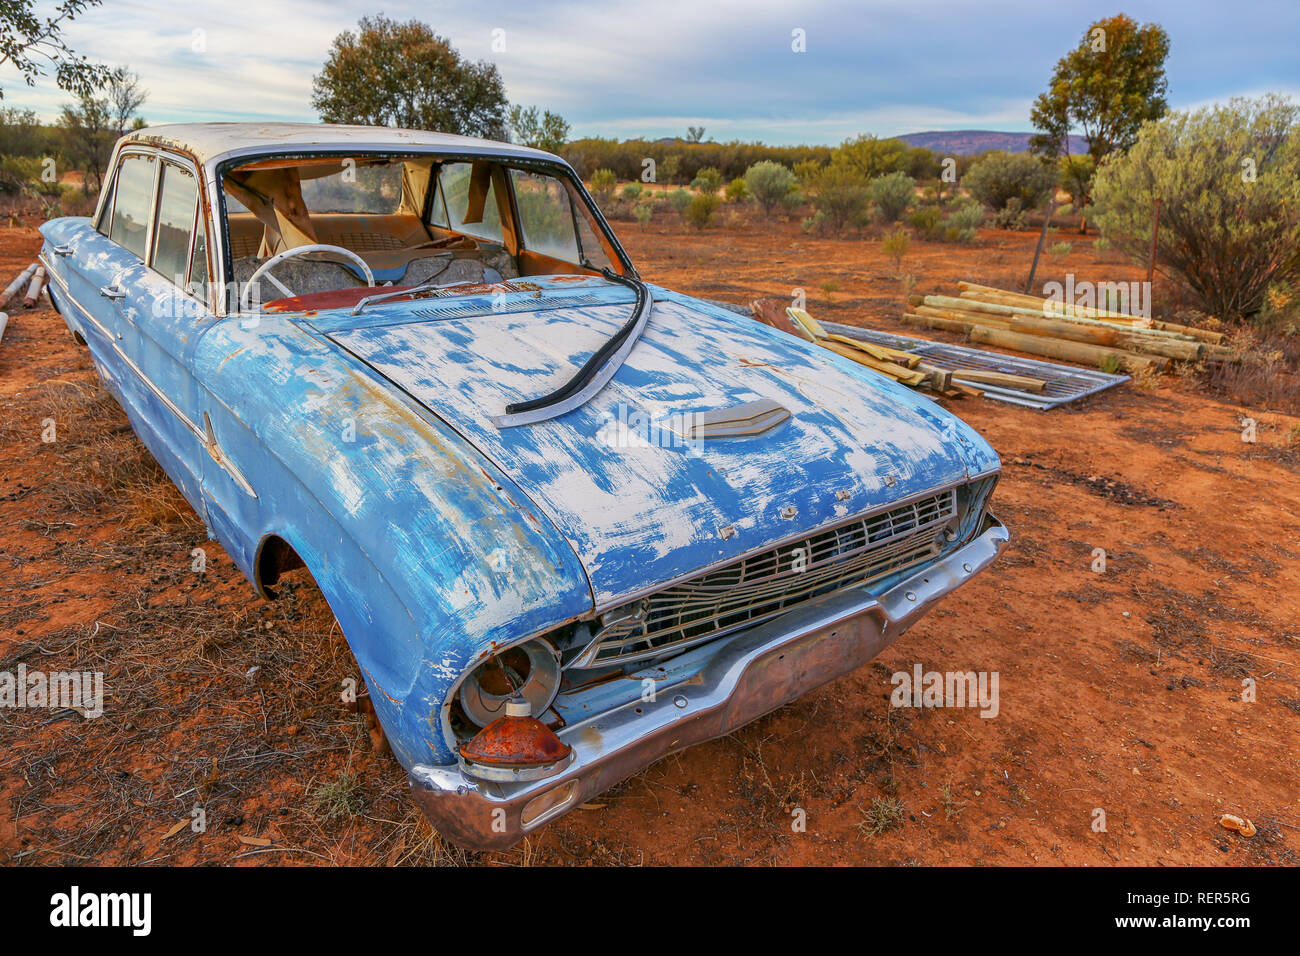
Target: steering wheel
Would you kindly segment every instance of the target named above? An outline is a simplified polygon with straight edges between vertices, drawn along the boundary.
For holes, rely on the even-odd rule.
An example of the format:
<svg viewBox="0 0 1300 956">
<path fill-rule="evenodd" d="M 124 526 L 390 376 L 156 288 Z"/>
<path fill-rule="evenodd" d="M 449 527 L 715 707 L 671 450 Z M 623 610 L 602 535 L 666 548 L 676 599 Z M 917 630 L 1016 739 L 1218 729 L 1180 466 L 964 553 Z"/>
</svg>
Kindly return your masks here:
<svg viewBox="0 0 1300 956">
<path fill-rule="evenodd" d="M 359 265 L 367 281 L 367 287 L 375 287 L 374 274 L 367 264 L 359 255 L 343 247 L 327 244 L 308 244 L 287 249 L 275 255 L 258 267 L 246 283 L 240 298 L 240 312 L 247 310 L 250 304 L 250 296 L 262 275 L 287 297 L 292 297 L 296 294 L 268 272 L 283 261 L 309 253 L 326 252 L 338 253 Z"/>
</svg>

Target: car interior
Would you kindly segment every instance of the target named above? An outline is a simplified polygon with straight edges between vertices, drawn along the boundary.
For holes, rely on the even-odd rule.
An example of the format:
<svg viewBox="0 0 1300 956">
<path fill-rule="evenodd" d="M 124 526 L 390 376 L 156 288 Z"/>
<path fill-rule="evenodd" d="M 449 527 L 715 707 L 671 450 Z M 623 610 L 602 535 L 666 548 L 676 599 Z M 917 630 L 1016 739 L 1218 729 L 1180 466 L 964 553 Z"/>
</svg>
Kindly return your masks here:
<svg viewBox="0 0 1300 956">
<path fill-rule="evenodd" d="M 597 275 L 604 267 L 622 271 L 616 253 L 572 182 L 545 169 L 482 158 L 448 159 L 426 156 L 403 157 L 324 157 L 260 160 L 228 170 L 223 179 L 234 280 L 242 287 L 273 257 L 297 248 L 323 245 L 351 252 L 370 268 L 377 286 L 411 287 L 425 284 L 450 289 L 539 275 Z M 286 303 L 279 295 L 293 296 L 293 306 L 312 307 L 324 294 L 367 287 L 364 271 L 354 259 L 329 249 L 289 255 L 266 270 L 271 286 L 257 289 L 264 304 Z"/>
</svg>

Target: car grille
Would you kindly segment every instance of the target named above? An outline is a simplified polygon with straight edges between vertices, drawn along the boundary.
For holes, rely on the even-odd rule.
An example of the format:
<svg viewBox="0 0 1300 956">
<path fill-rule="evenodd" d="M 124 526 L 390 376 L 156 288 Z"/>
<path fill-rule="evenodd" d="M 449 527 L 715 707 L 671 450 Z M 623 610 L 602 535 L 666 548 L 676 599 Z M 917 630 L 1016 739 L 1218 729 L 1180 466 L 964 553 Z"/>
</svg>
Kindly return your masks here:
<svg viewBox="0 0 1300 956">
<path fill-rule="evenodd" d="M 781 613 L 820 595 L 867 583 L 938 555 L 957 512 L 956 490 L 950 489 L 816 534 L 740 560 L 606 613 L 593 641 L 568 667 L 595 668 L 674 653 Z"/>
</svg>

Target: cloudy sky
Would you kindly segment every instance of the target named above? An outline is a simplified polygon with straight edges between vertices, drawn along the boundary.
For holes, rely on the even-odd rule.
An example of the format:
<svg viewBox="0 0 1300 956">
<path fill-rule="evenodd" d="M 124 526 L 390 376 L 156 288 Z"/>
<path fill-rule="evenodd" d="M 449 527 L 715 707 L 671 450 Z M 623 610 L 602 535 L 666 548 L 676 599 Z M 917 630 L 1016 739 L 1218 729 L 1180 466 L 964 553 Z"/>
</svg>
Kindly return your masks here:
<svg viewBox="0 0 1300 956">
<path fill-rule="evenodd" d="M 1055 61 L 1078 41 L 1090 21 L 1119 12 L 1166 27 L 1173 47 L 1167 63 L 1171 105 L 1180 109 L 1273 90 L 1300 99 L 1300 4 L 1292 0 L 1148 0 L 1117 2 L 859 0 L 855 3 L 688 0 L 525 2 L 402 0 L 331 2 L 327 0 L 233 0 L 202 4 L 173 0 L 107 0 L 67 31 L 76 49 L 102 62 L 134 68 L 151 94 L 143 112 L 151 123 L 199 120 L 314 120 L 309 89 L 334 37 L 365 12 L 425 21 L 467 56 L 497 63 L 512 101 L 557 110 L 571 122 L 574 136 L 658 137 L 703 124 L 710 139 L 759 139 L 772 143 L 834 143 L 863 132 L 885 135 L 932 129 L 1028 130 L 1028 106 L 1047 83 Z M 30 90 L 7 67 L 0 70 L 6 105 L 30 107 L 51 118 L 67 98 L 48 79 Z M 791 51 L 794 30 L 805 31 L 806 53 Z M 54 5 L 50 0 L 36 0 L 38 11 Z M 493 51 L 494 34 L 506 48 Z"/>
</svg>

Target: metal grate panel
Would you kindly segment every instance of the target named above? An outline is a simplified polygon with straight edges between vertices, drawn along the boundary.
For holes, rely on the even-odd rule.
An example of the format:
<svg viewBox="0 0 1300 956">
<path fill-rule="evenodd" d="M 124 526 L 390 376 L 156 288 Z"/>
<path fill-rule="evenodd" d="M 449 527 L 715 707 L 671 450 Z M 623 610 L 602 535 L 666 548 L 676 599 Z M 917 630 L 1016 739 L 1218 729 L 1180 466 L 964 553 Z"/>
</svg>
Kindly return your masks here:
<svg viewBox="0 0 1300 956">
<path fill-rule="evenodd" d="M 976 385 L 988 398 L 1046 410 L 1110 388 L 1129 380 L 1127 375 L 1117 375 L 1045 361 L 1016 357 L 975 348 L 903 336 L 837 323 L 822 321 L 825 328 L 836 333 L 882 346 L 909 351 L 924 356 L 930 363 L 949 369 L 975 369 L 1022 375 L 1047 380 L 1043 393 L 1037 393 L 981 384 Z"/>
<path fill-rule="evenodd" d="M 944 533 L 956 515 L 956 490 L 952 489 L 815 534 L 807 538 L 745 558 L 607 613 L 595 639 L 570 666 L 583 668 L 607 666 L 676 652 L 777 615 L 814 597 L 865 583 L 937 556 L 945 540 Z"/>
</svg>

